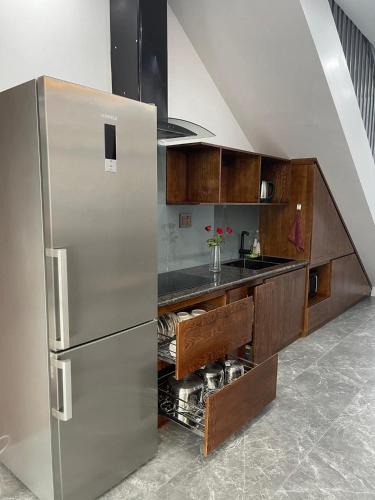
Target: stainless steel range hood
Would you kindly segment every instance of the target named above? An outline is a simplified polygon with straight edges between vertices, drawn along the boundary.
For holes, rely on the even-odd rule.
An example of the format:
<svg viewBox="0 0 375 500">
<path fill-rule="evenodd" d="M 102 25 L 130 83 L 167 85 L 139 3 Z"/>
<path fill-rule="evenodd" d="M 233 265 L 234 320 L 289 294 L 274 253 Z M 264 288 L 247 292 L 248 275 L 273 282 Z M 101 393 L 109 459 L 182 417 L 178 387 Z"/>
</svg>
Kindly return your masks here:
<svg viewBox="0 0 375 500">
<path fill-rule="evenodd" d="M 156 105 L 158 110 L 158 139 L 161 144 L 167 144 L 178 139 L 202 139 L 214 136 L 212 132 L 197 124 L 181 119 L 168 117 L 168 69 L 167 36 L 167 0 L 110 0 L 111 28 L 111 43 L 112 87 L 113 93 Z"/>
<path fill-rule="evenodd" d="M 185 120 L 174 118 L 168 117 L 168 122 L 158 121 L 158 140 L 160 144 L 168 144 L 171 140 L 175 141 L 177 139 L 203 139 L 214 136 L 214 134 L 205 128 L 197 124 Z"/>
</svg>

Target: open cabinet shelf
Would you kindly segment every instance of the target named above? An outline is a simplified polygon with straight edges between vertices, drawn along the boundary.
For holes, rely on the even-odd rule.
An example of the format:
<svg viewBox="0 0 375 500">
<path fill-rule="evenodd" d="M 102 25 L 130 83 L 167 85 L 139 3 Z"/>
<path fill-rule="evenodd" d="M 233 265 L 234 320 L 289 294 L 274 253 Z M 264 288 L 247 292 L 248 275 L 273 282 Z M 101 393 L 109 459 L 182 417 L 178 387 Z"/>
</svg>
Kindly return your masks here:
<svg viewBox="0 0 375 500">
<path fill-rule="evenodd" d="M 317 289 L 317 293 L 313 296 L 308 298 L 308 307 L 312 307 L 317 304 L 327 299 L 331 296 L 331 262 L 309 269 L 310 276 L 312 273 L 316 273 L 318 282 Z"/>
<path fill-rule="evenodd" d="M 274 187 L 274 192 L 271 201 L 269 204 L 288 203 L 289 199 L 289 196 L 291 176 L 290 161 L 266 156 L 262 156 L 261 161 L 261 181 L 268 181 L 272 183 Z"/>
<path fill-rule="evenodd" d="M 212 146 L 197 144 L 191 145 L 174 147 L 168 149 L 167 162 L 167 204 L 179 204 L 220 203 L 220 173 L 221 153 L 220 148 Z"/>
<path fill-rule="evenodd" d="M 220 202 L 224 204 L 227 203 L 259 203 L 260 168 L 261 156 L 227 149 L 221 149 L 221 177 L 220 182 L 221 186 L 220 197 Z"/>
<path fill-rule="evenodd" d="M 200 143 L 170 146 L 167 150 L 167 204 L 189 205 L 196 204 L 231 205 L 281 206 L 288 203 L 289 176 L 289 161 L 244 151 Z M 275 188 L 273 197 L 268 202 L 262 203 L 260 197 L 260 185 L 262 179 L 272 182 Z"/>
</svg>

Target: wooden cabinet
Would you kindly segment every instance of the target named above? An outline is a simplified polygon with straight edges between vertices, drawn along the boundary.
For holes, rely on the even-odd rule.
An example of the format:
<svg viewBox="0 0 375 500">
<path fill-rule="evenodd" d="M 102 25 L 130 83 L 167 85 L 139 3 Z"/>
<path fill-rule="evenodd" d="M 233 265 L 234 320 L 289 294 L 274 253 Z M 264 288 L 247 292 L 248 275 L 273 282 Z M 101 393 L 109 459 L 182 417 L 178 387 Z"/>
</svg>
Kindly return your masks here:
<svg viewBox="0 0 375 500">
<path fill-rule="evenodd" d="M 264 284 L 255 287 L 254 294 L 255 313 L 254 322 L 253 342 L 254 362 L 258 363 L 263 361 L 279 351 L 299 337 L 303 330 L 304 324 L 304 311 L 306 291 L 306 269 L 305 268 L 291 272 L 266 280 Z"/>
<path fill-rule="evenodd" d="M 167 204 L 260 204 L 260 183 L 262 179 L 273 181 L 275 188 L 275 193 L 269 205 L 286 205 L 288 196 L 289 160 L 260 155 L 256 153 L 200 143 L 171 146 L 167 148 Z"/>
<path fill-rule="evenodd" d="M 288 160 L 284 160 L 272 157 L 269 157 L 262 155 L 261 160 L 261 181 L 268 181 L 272 183 L 274 187 L 274 192 L 272 198 L 272 203 L 288 203 L 290 199 L 291 175 L 291 162 Z"/>
<path fill-rule="evenodd" d="M 312 226 L 312 215 L 313 200 L 312 196 L 313 186 L 314 165 L 310 162 L 302 165 L 292 162 L 290 169 L 289 192 L 287 205 L 276 210 L 266 206 L 262 207 L 260 214 L 260 233 L 261 245 L 264 255 L 268 255 L 292 258 L 298 260 L 310 260 L 310 245 Z M 296 208 L 297 204 L 302 204 L 301 217 L 301 225 L 305 242 L 304 251 L 298 251 L 293 243 L 289 241 L 289 236 L 296 214 Z"/>
<path fill-rule="evenodd" d="M 241 287 L 237 287 L 233 289 L 230 289 L 226 291 L 226 300 L 228 304 L 238 301 L 245 298 L 249 296 L 249 289 L 246 285 Z"/>
<path fill-rule="evenodd" d="M 197 370 L 203 365 L 228 357 L 232 359 L 239 355 L 230 354 L 251 341 L 254 315 L 254 306 L 253 297 L 248 295 L 249 287 L 243 286 L 216 294 L 206 295 L 177 304 L 160 308 L 159 312 L 163 314 L 183 309 L 200 308 L 207 309 L 207 313 L 178 324 L 176 332 L 176 358 L 164 358 L 163 353 L 163 340 L 159 346 L 159 353 L 164 361 L 160 366 L 159 379 L 159 400 L 160 426 L 165 422 L 165 417 L 173 420 L 201 436 L 203 440 L 203 454 L 208 455 L 226 439 L 262 411 L 264 407 L 276 397 L 277 373 L 277 355 L 257 364 L 241 358 L 245 371 L 241 377 L 206 397 L 203 405 L 199 405 L 188 414 L 183 409 L 180 413 L 169 395 L 168 377 L 173 374 L 178 380 Z"/>
<path fill-rule="evenodd" d="M 309 275 L 315 273 L 317 281 L 317 291 L 315 295 L 308 299 L 308 308 L 320 302 L 325 300 L 331 296 L 332 267 L 331 260 L 325 264 L 318 266 L 312 268 L 310 265 Z"/>
<path fill-rule="evenodd" d="M 320 171 L 316 166 L 314 172 L 313 207 L 312 217 L 313 221 L 312 228 L 310 261 L 312 265 L 349 254 L 354 252 L 353 246 L 343 223 Z"/>
<path fill-rule="evenodd" d="M 316 160 L 292 160 L 289 199 L 288 205 L 275 211 L 265 206 L 260 212 L 260 234 L 262 249 L 265 254 L 310 261 L 310 267 L 318 271 L 318 293 L 308 300 L 304 333 L 310 332 L 342 313 L 345 309 L 370 293 L 371 287 L 362 267 L 348 232 Z M 301 204 L 301 226 L 304 239 L 304 251 L 298 251 L 288 237 L 296 216 L 296 204 Z M 272 336 L 269 332 L 267 342 L 273 344 Z M 267 353 L 271 348 L 264 347 Z"/>
<path fill-rule="evenodd" d="M 167 204 L 212 203 L 220 203 L 220 173 L 221 151 L 218 147 L 198 144 L 193 145 L 181 146 L 169 148 L 167 154 Z"/>
<path fill-rule="evenodd" d="M 260 169 L 260 156 L 244 152 L 221 148 L 221 182 L 220 203 L 228 204 L 233 203 L 259 203 Z"/>
<path fill-rule="evenodd" d="M 204 407 L 199 405 L 195 408 L 191 408 L 189 412 L 182 410 L 176 409 L 174 404 L 169 400 L 168 377 L 173 374 L 173 370 L 162 374 L 159 378 L 159 403 L 161 415 L 174 421 L 202 437 L 204 455 L 206 456 L 225 441 L 229 437 L 239 430 L 264 409 L 276 396 L 277 374 L 278 357 L 275 355 L 261 364 L 247 363 L 244 375 L 227 385 L 206 397 Z"/>
<path fill-rule="evenodd" d="M 260 233 L 263 252 L 267 255 L 275 255 L 297 259 L 309 260 L 314 265 L 327 262 L 332 259 L 347 255 L 355 251 L 345 226 L 318 165 L 315 160 L 293 160 L 291 164 L 291 175 L 289 193 L 289 205 L 277 211 L 271 210 L 268 206 L 262 209 L 260 219 Z M 301 204 L 301 226 L 304 239 L 304 251 L 298 251 L 289 239 L 289 235 L 296 216 L 296 210 L 297 204 Z"/>
<path fill-rule="evenodd" d="M 311 332 L 337 316 L 351 306 L 370 294 L 371 288 L 355 253 L 331 261 L 331 274 L 330 295 L 324 300 L 314 303 L 313 300 L 307 310 L 308 330 Z"/>
<path fill-rule="evenodd" d="M 355 254 L 349 255 L 332 261 L 332 276 L 331 293 L 333 304 L 333 309 L 336 314 L 340 314 L 342 310 L 346 309 L 368 295 L 372 291 L 358 259 Z"/>
</svg>

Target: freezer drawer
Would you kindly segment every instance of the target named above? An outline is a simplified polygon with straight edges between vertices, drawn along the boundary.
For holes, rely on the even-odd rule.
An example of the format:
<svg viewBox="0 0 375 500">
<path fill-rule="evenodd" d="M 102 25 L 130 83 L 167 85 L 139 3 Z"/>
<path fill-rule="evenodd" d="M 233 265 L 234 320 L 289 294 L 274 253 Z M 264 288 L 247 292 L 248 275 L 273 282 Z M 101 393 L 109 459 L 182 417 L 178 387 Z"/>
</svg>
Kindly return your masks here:
<svg viewBox="0 0 375 500">
<path fill-rule="evenodd" d="M 157 377 L 155 368 L 156 350 L 156 326 L 153 322 L 68 351 L 59 355 L 51 354 L 53 418 L 54 457 L 54 464 L 56 483 L 56 497 L 65 500 L 92 500 L 120 482 L 129 474 L 153 457 L 157 448 Z"/>
<path fill-rule="evenodd" d="M 203 452 L 205 456 L 209 454 L 234 433 L 238 431 L 265 408 L 276 396 L 278 355 L 275 355 L 259 365 L 242 360 L 245 365 L 245 374 L 236 380 L 213 393 L 207 397 L 203 405 L 191 408 L 189 412 L 176 411 L 176 405 L 170 397 L 167 380 L 173 370 L 162 375 L 159 379 L 159 413 L 197 434 L 203 438 Z"/>
<path fill-rule="evenodd" d="M 49 78 L 44 78 L 38 81 L 40 103 L 42 171 L 49 313 L 49 327 L 52 351 L 64 350 L 155 319 L 157 304 L 156 237 L 157 190 L 156 183 L 156 110 L 153 106 Z"/>
<path fill-rule="evenodd" d="M 176 377 L 179 379 L 206 364 L 213 361 L 242 346 L 251 340 L 254 314 L 254 306 L 252 296 L 224 306 L 213 309 L 203 315 L 188 320 L 178 324 L 176 332 L 176 358 L 171 357 L 169 349 L 170 338 L 163 337 L 159 345 L 159 358 L 165 361 L 176 365 Z"/>
</svg>

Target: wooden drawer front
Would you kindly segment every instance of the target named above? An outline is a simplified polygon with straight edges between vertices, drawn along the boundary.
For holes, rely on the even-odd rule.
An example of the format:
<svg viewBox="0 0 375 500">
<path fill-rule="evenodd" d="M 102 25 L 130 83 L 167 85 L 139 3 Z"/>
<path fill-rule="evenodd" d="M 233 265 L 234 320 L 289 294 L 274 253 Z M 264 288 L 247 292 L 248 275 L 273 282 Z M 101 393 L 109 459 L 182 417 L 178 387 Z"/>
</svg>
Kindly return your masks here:
<svg viewBox="0 0 375 500">
<path fill-rule="evenodd" d="M 203 439 L 203 452 L 206 456 L 219 446 L 234 433 L 238 431 L 265 408 L 276 396 L 277 374 L 278 356 L 274 355 L 258 366 L 243 359 L 237 358 L 245 365 L 245 373 L 239 378 L 206 398 L 204 402 L 185 410 L 184 408 L 176 409 L 176 400 L 171 399 L 168 383 L 169 376 L 175 374 L 172 368 L 164 372 L 159 378 L 159 411 L 162 416 L 167 418 L 198 435 Z"/>
<path fill-rule="evenodd" d="M 203 315 L 178 324 L 176 335 L 176 377 L 179 379 L 208 363 L 216 360 L 250 341 L 252 333 L 252 328 L 254 313 L 253 299 L 250 297 L 210 311 Z"/>
<path fill-rule="evenodd" d="M 277 373 L 278 356 L 275 355 L 254 368 L 238 379 L 208 398 L 206 402 L 205 425 L 205 433 L 204 454 L 207 455 L 212 451 L 231 435 L 242 427 L 262 411 L 265 406 L 275 399 L 276 395 Z"/>
</svg>

